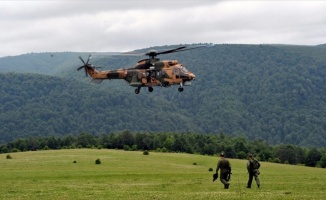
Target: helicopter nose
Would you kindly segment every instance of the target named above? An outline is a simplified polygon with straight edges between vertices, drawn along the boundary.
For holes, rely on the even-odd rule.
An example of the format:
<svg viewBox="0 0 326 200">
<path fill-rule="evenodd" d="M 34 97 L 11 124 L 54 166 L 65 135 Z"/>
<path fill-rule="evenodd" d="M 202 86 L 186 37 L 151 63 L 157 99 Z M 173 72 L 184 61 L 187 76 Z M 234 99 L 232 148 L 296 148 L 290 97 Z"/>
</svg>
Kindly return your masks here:
<svg viewBox="0 0 326 200">
<path fill-rule="evenodd" d="M 191 80 L 193 80 L 197 77 L 192 73 L 190 73 L 189 76 Z"/>
</svg>

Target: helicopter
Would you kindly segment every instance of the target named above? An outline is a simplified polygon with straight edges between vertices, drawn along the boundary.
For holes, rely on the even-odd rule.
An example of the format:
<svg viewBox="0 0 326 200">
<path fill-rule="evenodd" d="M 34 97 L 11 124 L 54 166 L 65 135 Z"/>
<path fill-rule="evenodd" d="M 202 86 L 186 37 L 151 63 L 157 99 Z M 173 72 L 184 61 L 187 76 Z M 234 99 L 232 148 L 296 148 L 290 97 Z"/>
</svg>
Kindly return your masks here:
<svg viewBox="0 0 326 200">
<path fill-rule="evenodd" d="M 89 63 L 90 59 L 92 55 L 89 55 L 86 63 L 80 55 L 79 58 L 82 61 L 83 65 L 77 68 L 78 71 L 84 68 L 86 76 L 90 76 L 92 78 L 91 82 L 97 83 L 101 83 L 104 79 L 123 79 L 128 82 L 130 86 L 136 87 L 135 94 L 139 94 L 142 87 L 147 87 L 149 92 L 153 92 L 153 87 L 157 86 L 164 87 L 169 87 L 173 85 L 179 85 L 178 91 L 181 92 L 184 90 L 184 86 L 190 86 L 192 81 L 196 78 L 195 74 L 187 70 L 185 66 L 181 64 L 176 60 L 165 60 L 161 61 L 157 56 L 162 54 L 166 54 L 189 50 L 204 47 L 208 47 L 212 45 L 197 45 L 195 46 L 182 46 L 172 49 L 159 51 L 151 50 L 146 53 L 137 53 L 129 52 L 114 54 L 112 55 L 139 56 L 147 56 L 150 58 L 143 59 L 138 61 L 134 67 L 130 68 L 125 68 L 110 70 L 98 71 L 96 66 Z"/>
</svg>

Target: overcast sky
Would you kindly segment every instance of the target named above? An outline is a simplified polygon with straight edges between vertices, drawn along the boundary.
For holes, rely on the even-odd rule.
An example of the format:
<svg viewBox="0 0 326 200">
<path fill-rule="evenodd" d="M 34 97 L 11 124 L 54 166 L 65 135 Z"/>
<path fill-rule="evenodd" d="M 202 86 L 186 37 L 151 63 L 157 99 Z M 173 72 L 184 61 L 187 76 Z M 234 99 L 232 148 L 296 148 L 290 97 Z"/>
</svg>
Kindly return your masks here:
<svg viewBox="0 0 326 200">
<path fill-rule="evenodd" d="M 92 0 L 38 1 L 32 0 L 26 1 L 0 0 L 0 57 L 23 54 L 33 52 L 58 52 L 67 51 L 90 52 L 120 52 L 156 46 L 181 44 L 208 43 L 220 44 L 224 43 L 235 44 L 279 44 L 316 45 L 326 43 L 326 1 L 248 1 L 180 0 Z"/>
</svg>

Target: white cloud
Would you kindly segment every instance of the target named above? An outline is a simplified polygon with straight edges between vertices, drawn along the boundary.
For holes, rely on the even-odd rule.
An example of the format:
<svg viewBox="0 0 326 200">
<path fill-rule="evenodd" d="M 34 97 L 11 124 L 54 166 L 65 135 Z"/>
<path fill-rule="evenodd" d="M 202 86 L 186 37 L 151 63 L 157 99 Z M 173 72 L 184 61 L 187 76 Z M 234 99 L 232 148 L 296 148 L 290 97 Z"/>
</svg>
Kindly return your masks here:
<svg viewBox="0 0 326 200">
<path fill-rule="evenodd" d="M 0 34 L 0 57 L 32 52 L 61 51 L 124 51 L 160 45 L 195 43 L 205 42 L 210 43 L 237 43 L 250 44 L 273 43 L 312 45 L 326 43 L 326 2 L 322 1 L 206 1 L 194 0 L 190 1 L 176 0 L 159 1 L 147 0 L 139 1 L 135 0 L 123 1 L 118 0 L 104 1 L 72 1 L 0 1 L 0 26 L 2 30 Z"/>
</svg>

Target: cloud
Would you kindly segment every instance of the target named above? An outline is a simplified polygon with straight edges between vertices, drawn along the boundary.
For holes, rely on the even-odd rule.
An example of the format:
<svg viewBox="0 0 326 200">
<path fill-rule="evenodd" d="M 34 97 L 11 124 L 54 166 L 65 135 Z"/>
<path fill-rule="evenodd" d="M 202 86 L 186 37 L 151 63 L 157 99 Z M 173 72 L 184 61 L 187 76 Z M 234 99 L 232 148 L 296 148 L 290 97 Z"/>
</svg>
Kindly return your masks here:
<svg viewBox="0 0 326 200">
<path fill-rule="evenodd" d="M 192 0 L 188 1 L 178 0 L 156 1 L 148 0 L 136 0 L 122 1 L 118 0 L 104 1 L 83 1 L 72 0 L 66 1 L 0 1 L 0 25 L 4 31 L 0 31 L 0 42 L 3 46 L 0 50 L 0 56 L 14 55 L 32 52 L 59 51 L 126 51 L 160 45 L 203 43 L 235 43 L 250 44 L 273 43 L 313 45 L 326 43 L 326 30 L 325 26 L 326 18 L 326 2 L 321 1 L 208 1 Z"/>
</svg>

